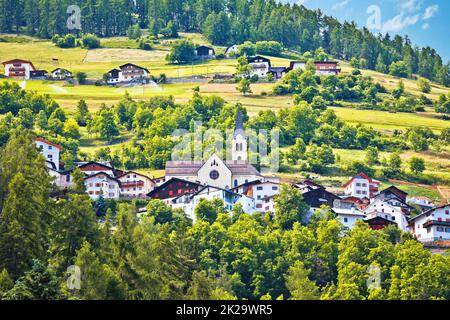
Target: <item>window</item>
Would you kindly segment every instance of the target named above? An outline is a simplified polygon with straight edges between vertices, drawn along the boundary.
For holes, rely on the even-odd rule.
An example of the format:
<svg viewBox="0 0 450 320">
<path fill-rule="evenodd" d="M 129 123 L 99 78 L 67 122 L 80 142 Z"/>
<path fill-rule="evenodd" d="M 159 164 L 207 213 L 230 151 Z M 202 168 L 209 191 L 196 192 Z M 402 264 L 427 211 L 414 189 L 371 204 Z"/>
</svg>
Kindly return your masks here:
<svg viewBox="0 0 450 320">
<path fill-rule="evenodd" d="M 348 218 L 345 217 L 344 220 L 345 224 L 346 223 L 348 222 Z"/>
<path fill-rule="evenodd" d="M 48 146 L 48 149 L 51 150 L 54 148 L 52 146 Z"/>
<path fill-rule="evenodd" d="M 238 185 L 238 181 L 236 178 L 234 181 L 234 187 L 237 187 Z"/>
<path fill-rule="evenodd" d="M 257 189 L 258 191 L 262 191 L 263 189 L 263 187 L 262 186 L 258 186 Z"/>
<path fill-rule="evenodd" d="M 445 210 L 445 214 L 448 215 L 450 214 L 450 210 Z"/>
<path fill-rule="evenodd" d="M 278 190 L 278 186 L 273 186 L 272 189 L 273 190 L 275 191 Z"/>
<path fill-rule="evenodd" d="M 443 228 L 441 227 L 437 227 L 437 231 L 439 232 L 443 232 Z"/>
<path fill-rule="evenodd" d="M 218 179 L 220 175 L 218 171 L 216 170 L 212 170 L 210 173 L 210 177 L 212 180 L 216 180 Z"/>
<path fill-rule="evenodd" d="M 169 196 L 173 196 L 173 191 L 171 189 L 169 192 Z"/>
<path fill-rule="evenodd" d="M 357 185 L 358 187 L 362 185 L 360 183 L 356 183 L 356 187 Z"/>
</svg>

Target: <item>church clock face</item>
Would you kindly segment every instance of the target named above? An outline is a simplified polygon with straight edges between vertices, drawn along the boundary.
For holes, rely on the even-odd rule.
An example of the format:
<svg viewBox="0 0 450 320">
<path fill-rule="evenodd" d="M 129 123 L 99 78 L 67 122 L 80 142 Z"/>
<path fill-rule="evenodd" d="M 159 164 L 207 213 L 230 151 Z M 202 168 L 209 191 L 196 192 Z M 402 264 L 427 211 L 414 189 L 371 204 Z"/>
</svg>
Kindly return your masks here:
<svg viewBox="0 0 450 320">
<path fill-rule="evenodd" d="M 216 180 L 218 179 L 220 175 L 218 171 L 216 170 L 212 170 L 209 175 L 212 180 Z"/>
</svg>

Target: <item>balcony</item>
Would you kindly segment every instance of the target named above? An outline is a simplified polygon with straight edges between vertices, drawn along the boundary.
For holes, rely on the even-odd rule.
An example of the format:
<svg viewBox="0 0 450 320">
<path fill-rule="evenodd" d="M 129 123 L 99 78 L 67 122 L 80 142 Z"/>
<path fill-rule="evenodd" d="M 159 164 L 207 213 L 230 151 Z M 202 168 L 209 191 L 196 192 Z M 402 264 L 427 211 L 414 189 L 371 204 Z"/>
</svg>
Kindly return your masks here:
<svg viewBox="0 0 450 320">
<path fill-rule="evenodd" d="M 444 221 L 433 220 L 429 220 L 423 224 L 423 228 L 426 228 L 434 225 L 439 226 L 441 226 L 450 227 L 450 222 Z"/>
</svg>

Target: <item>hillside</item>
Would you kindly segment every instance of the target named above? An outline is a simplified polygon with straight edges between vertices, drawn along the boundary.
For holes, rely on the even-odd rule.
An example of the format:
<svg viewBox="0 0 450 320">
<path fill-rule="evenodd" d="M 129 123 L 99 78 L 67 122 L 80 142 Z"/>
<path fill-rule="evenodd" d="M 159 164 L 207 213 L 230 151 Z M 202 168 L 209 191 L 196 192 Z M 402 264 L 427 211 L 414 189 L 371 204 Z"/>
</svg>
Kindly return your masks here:
<svg viewBox="0 0 450 320">
<path fill-rule="evenodd" d="M 165 59 L 173 40 L 163 40 L 150 51 L 136 49 L 136 41 L 121 37 L 102 39 L 102 49 L 88 50 L 79 48 L 69 49 L 60 49 L 50 42 L 28 37 L 25 43 L 21 37 L 8 36 L 9 43 L 0 43 L 0 55 L 6 59 L 19 58 L 33 61 L 37 68 L 53 69 L 57 67 L 65 67 L 74 72 L 81 71 L 86 72 L 90 80 L 100 79 L 105 72 L 127 62 L 133 62 L 149 69 L 152 75 L 157 76 L 164 74 L 170 79 L 197 76 L 205 76 L 210 77 L 214 74 L 235 74 L 237 61 L 233 59 L 213 60 L 186 65 L 171 65 Z M 69 114 L 73 113 L 79 100 L 84 99 L 93 113 L 104 103 L 109 106 L 115 105 L 128 92 L 133 99 L 140 100 L 158 96 L 173 96 L 178 103 L 185 103 L 192 97 L 193 89 L 198 86 L 200 94 L 209 95 L 219 95 L 232 105 L 240 101 L 252 117 L 260 111 L 269 109 L 274 111 L 294 105 L 291 95 L 280 96 L 270 95 L 273 83 L 262 82 L 251 84 L 252 94 L 242 95 L 236 88 L 235 83 L 188 82 L 161 84 L 127 88 L 87 85 L 80 86 L 48 81 L 16 81 L 22 88 L 49 95 L 57 101 Z M 448 122 L 442 119 L 429 107 L 425 112 L 409 113 L 392 113 L 375 110 L 362 110 L 352 103 L 339 102 L 339 106 L 331 106 L 338 116 L 347 123 L 367 125 L 385 134 L 390 134 L 395 130 L 425 126 L 438 134 L 443 129 L 449 127 Z M 439 153 L 427 152 L 401 154 L 405 162 L 413 156 L 425 157 L 427 164 L 426 174 L 430 176 L 439 176 L 450 181 L 450 152 L 448 148 Z M 397 87 L 399 78 L 369 70 L 362 70 L 362 74 L 369 76 L 389 90 Z M 83 152 L 93 153 L 108 144 L 94 137 L 89 137 L 82 131 L 81 148 Z M 358 153 L 354 151 L 335 149 L 340 158 L 336 165 L 346 164 L 352 160 L 364 158 L 364 152 Z M 406 94 L 419 97 L 420 93 L 415 80 L 403 79 Z M 129 142 L 132 136 L 124 131 L 121 137 L 110 146 L 110 150 L 118 150 Z M 448 93 L 448 89 L 433 82 L 431 93 L 426 97 L 436 101 L 440 94 Z M 199 44 L 210 44 L 201 34 L 183 33 L 180 37 L 192 39 Z M 270 57 L 273 66 L 288 66 L 290 59 L 275 57 Z M 422 190 L 418 187 L 416 194 L 427 194 L 438 200 L 439 195 L 436 189 Z M 296 179 L 308 174 L 293 171 L 284 175 L 286 179 Z M 345 61 L 339 61 L 344 74 L 351 72 L 353 68 Z M 339 185 L 346 177 L 332 177 L 329 184 Z M 216 46 L 215 49 L 219 51 L 225 48 Z M 382 155 L 388 158 L 389 152 Z"/>
</svg>

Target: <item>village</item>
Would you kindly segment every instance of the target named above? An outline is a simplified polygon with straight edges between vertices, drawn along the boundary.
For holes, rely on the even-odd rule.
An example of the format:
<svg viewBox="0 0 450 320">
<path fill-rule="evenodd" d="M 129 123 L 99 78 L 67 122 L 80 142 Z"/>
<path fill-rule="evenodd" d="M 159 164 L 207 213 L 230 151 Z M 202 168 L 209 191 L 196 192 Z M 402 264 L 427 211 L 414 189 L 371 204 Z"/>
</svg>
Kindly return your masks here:
<svg viewBox="0 0 450 320">
<path fill-rule="evenodd" d="M 196 221 L 195 208 L 202 199 L 220 199 L 230 214 L 238 204 L 248 214 L 259 212 L 274 214 L 276 210 L 276 198 L 282 187 L 282 180 L 275 175 L 263 176 L 247 159 L 247 143 L 240 111 L 238 111 L 233 138 L 231 160 L 222 160 L 216 153 L 203 161 L 170 161 L 166 162 L 165 177 L 150 177 L 138 172 L 115 169 L 110 163 L 101 163 L 93 161 L 76 163 L 77 167 L 86 175 L 84 179 L 87 192 L 93 201 L 100 198 L 116 200 L 123 199 L 159 199 L 172 209 L 181 208 L 191 220 Z M 339 193 L 327 191 L 326 187 L 317 183 L 310 179 L 304 179 L 291 185 L 300 191 L 310 210 L 305 222 L 317 211 L 329 207 L 346 229 L 351 230 L 357 221 L 365 221 L 373 230 L 379 230 L 394 224 L 402 231 L 412 233 L 421 243 L 434 245 L 442 241 L 450 240 L 450 204 L 438 205 L 423 197 L 408 197 L 408 193 L 394 186 L 379 190 L 380 182 L 361 172 L 344 183 Z M 65 191 L 73 185 L 72 170 L 65 171 L 60 162 L 61 146 L 40 138 L 35 138 L 35 143 L 45 158 L 49 173 L 54 179 L 55 186 Z M 420 209 L 420 213 L 412 216 L 413 204 Z M 146 208 L 140 208 L 138 214 L 146 213 Z"/>
</svg>

